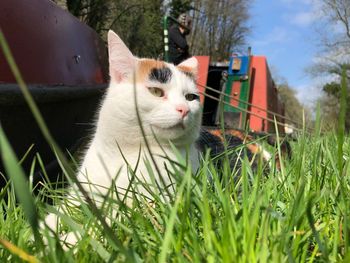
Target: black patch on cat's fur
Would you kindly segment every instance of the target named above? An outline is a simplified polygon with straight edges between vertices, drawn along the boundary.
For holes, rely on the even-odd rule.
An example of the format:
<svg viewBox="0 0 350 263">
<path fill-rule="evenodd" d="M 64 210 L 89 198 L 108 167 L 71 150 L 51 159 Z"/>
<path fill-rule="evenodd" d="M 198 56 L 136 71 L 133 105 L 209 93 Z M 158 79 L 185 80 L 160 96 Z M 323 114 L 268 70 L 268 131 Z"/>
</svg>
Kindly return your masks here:
<svg viewBox="0 0 350 263">
<path fill-rule="evenodd" d="M 172 76 L 172 73 L 170 69 L 166 67 L 161 67 L 163 68 L 155 68 L 151 69 L 149 76 L 149 79 L 153 81 L 157 81 L 163 84 L 169 82 Z"/>
<path fill-rule="evenodd" d="M 200 132 L 200 135 L 196 142 L 196 149 L 205 154 L 207 150 L 210 150 L 210 157 L 213 158 L 217 168 L 219 171 L 223 169 L 223 164 L 227 156 L 231 171 L 238 171 L 237 177 L 233 178 L 235 181 L 239 179 L 242 163 L 246 156 L 250 162 L 253 158 L 254 154 L 246 147 L 244 147 L 244 141 L 237 137 L 230 134 L 226 134 L 222 137 L 212 134 L 210 131 L 203 128 Z M 257 163 L 255 160 L 252 165 L 253 170 L 257 168 Z M 227 150 L 228 154 L 221 155 Z M 222 174 L 219 173 L 221 181 Z M 212 182 L 212 177 L 208 180 Z"/>
<path fill-rule="evenodd" d="M 221 153 L 224 152 L 225 148 L 223 143 L 219 137 L 214 135 L 208 131 L 204 129 L 200 129 L 200 135 L 196 142 L 195 143 L 196 147 L 200 152 L 205 153 L 206 150 L 210 149 L 210 151 L 211 157 L 215 157 Z"/>
</svg>

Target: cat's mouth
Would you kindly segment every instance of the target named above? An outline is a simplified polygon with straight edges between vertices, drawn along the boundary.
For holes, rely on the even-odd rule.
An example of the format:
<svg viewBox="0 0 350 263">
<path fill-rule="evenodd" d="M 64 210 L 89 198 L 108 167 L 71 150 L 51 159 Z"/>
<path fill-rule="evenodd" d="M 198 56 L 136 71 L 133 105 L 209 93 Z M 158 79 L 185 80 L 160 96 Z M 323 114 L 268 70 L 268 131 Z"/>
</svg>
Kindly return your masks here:
<svg viewBox="0 0 350 263">
<path fill-rule="evenodd" d="M 185 130 L 185 125 L 183 121 L 182 121 L 180 122 L 179 122 L 173 125 L 159 125 L 155 124 L 151 125 L 159 129 L 166 130 L 180 129 Z"/>
</svg>

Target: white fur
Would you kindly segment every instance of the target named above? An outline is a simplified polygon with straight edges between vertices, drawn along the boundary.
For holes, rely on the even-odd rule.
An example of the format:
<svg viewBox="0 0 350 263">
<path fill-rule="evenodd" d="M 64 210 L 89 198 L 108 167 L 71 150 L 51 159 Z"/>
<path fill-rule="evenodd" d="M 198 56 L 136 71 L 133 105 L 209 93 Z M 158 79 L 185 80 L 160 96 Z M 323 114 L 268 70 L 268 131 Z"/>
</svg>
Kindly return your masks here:
<svg viewBox="0 0 350 263">
<path fill-rule="evenodd" d="M 145 146 L 145 139 L 142 134 L 137 116 L 136 105 L 138 110 L 143 128 L 152 153 L 166 185 L 170 183 L 164 164 L 171 168 L 168 161 L 161 156 L 168 155 L 170 159 L 177 160 L 170 144 L 174 144 L 184 157 L 188 152 L 194 169 L 198 168 L 198 153 L 194 146 L 194 142 L 199 135 L 201 120 L 201 107 L 199 100 L 187 101 L 185 95 L 189 93 L 198 94 L 195 82 L 188 77 L 172 64 L 165 64 L 172 72 L 171 82 L 164 84 L 152 81 L 133 83 L 133 75 L 144 60 L 134 57 L 116 34 L 110 31 L 108 35 L 111 81 L 106 95 L 101 106 L 94 136 L 84 158 L 80 169 L 77 175 L 78 180 L 93 197 L 104 195 L 111 186 L 114 179 L 119 193 L 123 195 L 123 189 L 127 188 L 130 183 L 130 177 L 125 159 L 133 170 L 138 160 L 139 152 L 141 148 L 141 158 L 136 173 L 138 177 L 143 179 L 146 183 L 150 183 L 151 179 L 144 161 L 146 159 L 150 161 L 150 156 Z M 155 87 L 162 88 L 166 95 L 166 99 L 154 96 L 147 87 Z M 193 58 L 183 62 L 183 66 L 190 68 L 196 73 L 198 61 Z M 180 105 L 189 109 L 189 113 L 183 118 L 176 108 Z M 57 219 L 49 216 L 46 221 L 50 228 L 54 226 Z M 157 175 L 156 179 L 161 186 L 161 180 Z M 139 188 L 140 192 L 146 194 L 145 189 Z M 75 195 L 76 191 L 71 191 L 71 195 Z M 135 102 L 135 95 L 137 99 L 137 106 Z"/>
<path fill-rule="evenodd" d="M 201 107 L 198 100 L 188 101 L 184 98 L 186 93 L 198 93 L 195 83 L 171 64 L 166 65 L 171 69 L 172 77 L 170 83 L 162 84 L 156 82 L 138 83 L 133 83 L 132 79 L 133 70 L 123 68 L 124 75 L 120 82 L 116 82 L 113 76 L 106 96 L 100 109 L 96 132 L 82 164 L 78 177 L 80 182 L 89 182 L 93 184 L 102 186 L 100 190 L 105 194 L 105 189 L 111 187 L 111 181 L 116 177 L 118 170 L 120 173 L 115 184 L 121 189 L 125 189 L 129 184 L 129 176 L 123 155 L 132 168 L 136 166 L 141 146 L 141 160 L 136 173 L 143 176 L 146 182 L 151 182 L 143 159 L 150 159 L 140 127 L 136 112 L 135 95 L 137 99 L 137 107 L 143 127 L 153 155 L 165 181 L 169 183 L 164 164 L 165 159 L 158 155 L 167 155 L 172 159 L 176 161 L 170 142 L 176 146 L 184 156 L 188 150 L 195 170 L 198 165 L 198 156 L 193 144 L 198 137 L 201 117 Z M 124 47 L 114 39 L 115 33 L 109 33 L 110 55 L 114 59 L 110 63 L 110 71 L 112 75 L 119 70 L 118 57 L 112 52 L 117 45 L 119 58 L 123 53 L 119 50 Z M 167 99 L 156 97 L 150 93 L 147 88 L 156 86 L 166 91 Z M 179 105 L 184 105 L 189 108 L 189 114 L 182 119 L 181 115 L 175 108 Z M 143 60 L 130 56 L 131 53 L 125 52 L 129 60 L 135 60 L 128 64 L 135 67 Z M 196 70 L 197 62 L 193 57 L 183 64 Z M 183 122 L 183 127 L 175 126 Z M 119 60 L 126 61 L 123 57 Z"/>
</svg>

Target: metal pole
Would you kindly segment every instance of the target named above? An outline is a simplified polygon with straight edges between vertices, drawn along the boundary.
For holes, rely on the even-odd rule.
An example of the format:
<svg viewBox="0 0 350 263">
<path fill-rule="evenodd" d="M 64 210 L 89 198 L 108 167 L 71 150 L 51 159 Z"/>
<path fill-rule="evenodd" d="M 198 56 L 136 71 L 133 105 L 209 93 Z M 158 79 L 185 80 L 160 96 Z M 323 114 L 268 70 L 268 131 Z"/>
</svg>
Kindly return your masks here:
<svg viewBox="0 0 350 263">
<path fill-rule="evenodd" d="M 169 46 L 168 29 L 168 16 L 164 16 L 163 20 L 163 24 L 164 40 L 164 61 L 168 62 L 169 60 Z"/>
</svg>

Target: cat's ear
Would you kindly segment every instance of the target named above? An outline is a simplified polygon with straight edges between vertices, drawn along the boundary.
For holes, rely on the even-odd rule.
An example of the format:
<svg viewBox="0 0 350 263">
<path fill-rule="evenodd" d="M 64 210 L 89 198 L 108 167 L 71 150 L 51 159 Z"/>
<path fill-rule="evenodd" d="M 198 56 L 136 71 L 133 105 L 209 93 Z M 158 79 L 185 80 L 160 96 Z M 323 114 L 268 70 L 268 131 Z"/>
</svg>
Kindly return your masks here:
<svg viewBox="0 0 350 263">
<path fill-rule="evenodd" d="M 178 67 L 187 69 L 186 70 L 186 71 L 190 71 L 194 76 L 196 76 L 198 72 L 198 60 L 194 57 L 190 57 L 192 58 L 189 58 L 179 64 Z"/>
<path fill-rule="evenodd" d="M 136 63 L 136 59 L 124 43 L 119 37 L 118 35 L 111 30 L 109 30 L 108 35 L 108 42 L 109 64 L 109 70 L 110 76 L 112 81 L 120 82 L 124 80 L 134 72 Z"/>
</svg>

